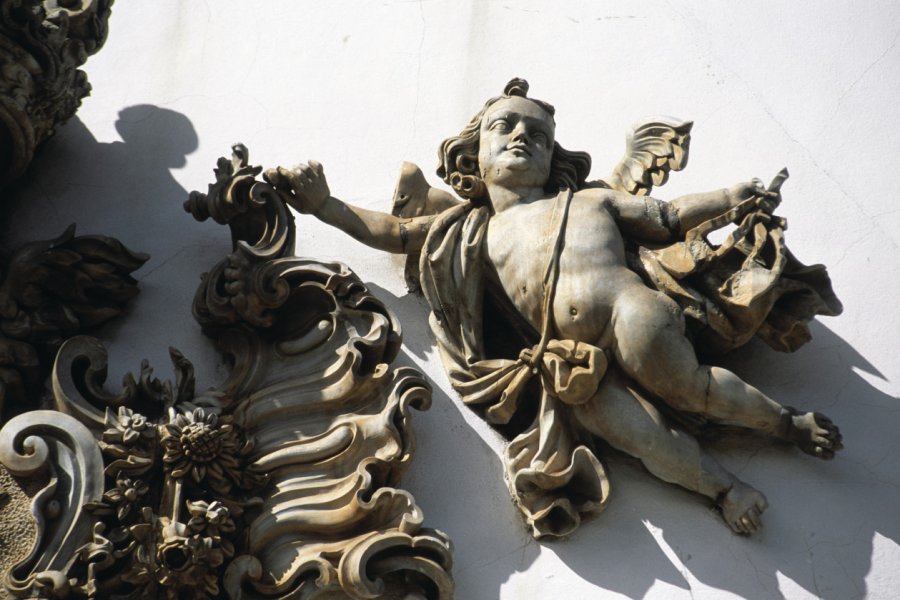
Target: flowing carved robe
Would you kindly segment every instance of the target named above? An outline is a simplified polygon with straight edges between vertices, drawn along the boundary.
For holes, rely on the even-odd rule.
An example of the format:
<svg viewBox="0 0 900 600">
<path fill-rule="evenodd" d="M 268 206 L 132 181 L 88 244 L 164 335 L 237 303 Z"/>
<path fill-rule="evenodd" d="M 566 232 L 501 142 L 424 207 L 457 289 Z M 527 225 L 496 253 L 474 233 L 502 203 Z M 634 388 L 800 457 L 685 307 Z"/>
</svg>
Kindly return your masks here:
<svg viewBox="0 0 900 600">
<path fill-rule="evenodd" d="M 509 489 L 536 537 L 567 535 L 577 528 L 583 516 L 604 509 L 610 484 L 595 449 L 595 441 L 574 417 L 572 406 L 586 402 L 602 390 L 601 382 L 609 366 L 604 350 L 576 340 L 552 340 L 534 347 L 539 336 L 525 324 L 497 284 L 484 244 L 490 215 L 488 208 L 466 202 L 444 210 L 431 227 L 419 263 L 421 289 L 431 308 L 430 321 L 450 382 L 465 404 L 481 411 L 486 420 L 512 437 L 503 457 Z M 788 252 L 783 240 L 784 220 L 764 214 L 747 203 L 688 232 L 685 239 L 657 249 L 628 242 L 629 265 L 651 286 L 678 300 L 687 318 L 689 332 L 703 349 L 723 352 L 743 344 L 755 334 L 778 350 L 793 351 L 810 338 L 806 322 L 817 314 L 837 315 L 841 309 L 823 266 L 804 267 Z M 491 350 L 492 334 L 486 336 L 486 320 L 497 330 L 497 322 L 504 324 L 497 337 L 520 338 L 519 348 L 500 353 Z M 722 246 L 711 246 L 704 237 L 711 231 L 734 221 L 739 225 Z"/>
</svg>

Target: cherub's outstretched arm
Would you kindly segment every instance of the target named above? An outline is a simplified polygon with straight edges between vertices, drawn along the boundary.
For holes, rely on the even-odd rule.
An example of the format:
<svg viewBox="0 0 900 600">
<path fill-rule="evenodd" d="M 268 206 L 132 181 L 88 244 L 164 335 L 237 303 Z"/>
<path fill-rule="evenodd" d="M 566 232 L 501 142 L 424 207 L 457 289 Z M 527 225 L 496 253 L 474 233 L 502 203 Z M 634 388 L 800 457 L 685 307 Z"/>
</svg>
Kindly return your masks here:
<svg viewBox="0 0 900 600">
<path fill-rule="evenodd" d="M 635 196 L 623 193 L 614 193 L 611 198 L 614 213 L 621 228 L 628 234 L 638 238 L 653 241 L 668 241 L 674 238 L 681 238 L 687 232 L 703 222 L 721 215 L 745 201 L 755 197 L 760 199 L 760 207 L 770 213 L 779 202 L 778 193 L 768 191 L 759 179 L 737 184 L 731 187 L 710 192 L 685 195 L 668 202 L 655 199 L 648 196 Z"/>
<path fill-rule="evenodd" d="M 322 221 L 341 230 L 363 243 L 377 249 L 393 253 L 406 254 L 418 252 L 423 246 L 429 227 L 436 217 L 432 216 L 405 218 L 353 206 L 331 196 L 322 165 L 314 160 L 291 169 L 280 167 L 266 171 L 264 176 L 284 197 L 288 204 L 301 213 L 312 214 Z"/>
</svg>

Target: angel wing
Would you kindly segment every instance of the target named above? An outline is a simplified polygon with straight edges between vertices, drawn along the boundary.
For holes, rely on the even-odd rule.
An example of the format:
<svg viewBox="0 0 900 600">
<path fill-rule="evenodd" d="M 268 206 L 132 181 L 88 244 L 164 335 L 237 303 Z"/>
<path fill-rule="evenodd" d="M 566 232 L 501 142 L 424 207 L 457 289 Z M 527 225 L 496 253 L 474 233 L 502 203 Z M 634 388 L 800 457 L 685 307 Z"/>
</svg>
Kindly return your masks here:
<svg viewBox="0 0 900 600">
<path fill-rule="evenodd" d="M 391 214 L 403 218 L 410 218 L 438 214 L 444 210 L 462 202 L 448 192 L 430 186 L 420 168 L 413 163 L 403 162 L 393 198 Z M 419 253 L 406 255 L 404 273 L 407 287 L 410 292 L 418 292 L 420 287 L 419 280 Z"/>
<path fill-rule="evenodd" d="M 459 204 L 460 200 L 447 192 L 430 186 L 420 168 L 413 163 L 403 162 L 393 198 L 391 214 L 398 217 L 407 218 L 437 214 L 454 205 Z"/>
<path fill-rule="evenodd" d="M 635 124 L 626 136 L 626 150 L 623 157 L 606 180 L 599 180 L 587 184 L 593 187 L 605 187 L 639 196 L 648 195 L 654 186 L 662 185 L 667 181 L 670 171 L 682 170 L 687 164 L 692 121 L 683 121 L 669 117 L 655 117 L 653 119 Z"/>
</svg>

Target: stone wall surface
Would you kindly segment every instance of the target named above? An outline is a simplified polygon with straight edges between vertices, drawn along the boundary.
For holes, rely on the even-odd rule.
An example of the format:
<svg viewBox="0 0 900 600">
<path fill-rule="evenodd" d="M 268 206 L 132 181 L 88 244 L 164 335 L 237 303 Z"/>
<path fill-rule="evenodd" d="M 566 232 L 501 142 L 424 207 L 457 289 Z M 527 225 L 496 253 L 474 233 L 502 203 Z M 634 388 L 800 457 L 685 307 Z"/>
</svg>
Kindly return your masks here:
<svg viewBox="0 0 900 600">
<path fill-rule="evenodd" d="M 832 462 L 815 461 L 788 447 L 749 440 L 711 442 L 707 447 L 725 466 L 766 493 L 770 504 L 763 531 L 750 539 L 734 535 L 705 500 L 652 478 L 632 459 L 610 456 L 612 494 L 608 508 L 565 541 L 536 542 L 526 529 L 502 482 L 502 438 L 460 402 L 447 383 L 428 325 L 425 301 L 405 291 L 402 261 L 370 249 L 309 217 L 297 217 L 297 255 L 347 262 L 403 323 L 404 346 L 397 363 L 420 367 L 436 385 L 432 409 L 416 418 L 418 453 L 402 485 L 416 497 L 430 523 L 454 540 L 456 595 L 462 600 L 569 598 L 892 598 L 900 582 L 900 383 L 898 294 L 900 290 L 900 211 L 890 164 L 900 153 L 900 5 L 892 2 L 779 2 L 775 3 L 460 1 L 309 2 L 296 0 L 191 2 L 116 3 L 105 48 L 84 67 L 94 90 L 80 110 L 38 153 L 28 173 L 9 190 L 0 233 L 6 246 L 55 237 L 74 221 L 80 233 L 109 235 L 152 257 L 135 275 L 142 291 L 127 313 L 96 334 L 110 347 L 110 381 L 138 368 L 143 357 L 161 369 L 174 345 L 196 365 L 198 390 L 219 383 L 228 371 L 189 313 L 198 278 L 231 249 L 221 226 L 194 221 L 181 207 L 190 190 L 206 189 L 215 161 L 239 141 L 249 146 L 252 164 L 276 166 L 314 159 L 323 162 L 334 195 L 366 208 L 388 210 L 402 160 L 420 164 L 433 186 L 436 150 L 515 75 L 529 79 L 532 95 L 556 105 L 557 138 L 565 147 L 591 152 L 595 177 L 603 177 L 619 159 L 629 124 L 645 116 L 667 114 L 695 121 L 690 163 L 653 195 L 665 199 L 758 177 L 767 181 L 786 165 L 790 170 L 779 214 L 787 218 L 789 247 L 806 263 L 824 262 L 845 308 L 843 316 L 813 322 L 813 340 L 794 354 L 779 354 L 755 341 L 725 358 L 725 364 L 769 395 L 788 405 L 826 412 L 842 427 L 846 449 Z"/>
</svg>

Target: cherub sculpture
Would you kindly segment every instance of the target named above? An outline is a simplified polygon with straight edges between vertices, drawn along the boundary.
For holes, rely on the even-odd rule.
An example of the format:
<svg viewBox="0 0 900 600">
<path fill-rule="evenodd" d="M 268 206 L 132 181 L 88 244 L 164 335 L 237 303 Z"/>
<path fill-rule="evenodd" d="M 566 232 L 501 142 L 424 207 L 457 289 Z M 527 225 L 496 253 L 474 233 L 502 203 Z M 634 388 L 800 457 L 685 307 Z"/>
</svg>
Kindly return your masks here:
<svg viewBox="0 0 900 600">
<path fill-rule="evenodd" d="M 842 446 L 839 430 L 823 415 L 784 407 L 725 369 L 698 363 L 697 353 L 732 349 L 756 334 L 780 350 L 793 350 L 809 338 L 805 322 L 817 315 L 841 312 L 823 267 L 804 267 L 789 254 L 783 240 L 784 221 L 771 214 L 779 203 L 783 171 L 767 190 L 759 180 L 664 202 L 645 195 L 686 163 L 690 124 L 663 119 L 636 127 L 624 159 L 607 181 L 588 182 L 590 156 L 563 149 L 555 139 L 554 107 L 527 97 L 528 83 L 515 78 L 473 118 L 460 134 L 442 143 L 437 173 L 463 200 L 431 188 L 411 165 L 397 188 L 394 215 L 352 207 L 333 197 L 319 162 L 267 171 L 266 177 L 298 212 L 311 214 L 371 246 L 389 252 L 419 255 L 420 287 L 431 308 L 430 320 L 451 384 L 466 402 L 512 439 L 505 456 L 509 487 L 536 536 L 565 535 L 576 529 L 582 516 L 604 508 L 609 484 L 596 451 L 596 437 L 640 460 L 653 475 L 713 499 L 732 530 L 745 535 L 757 530 L 767 503 L 763 494 L 739 480 L 702 451 L 687 424 L 707 421 L 755 430 L 792 443 L 805 452 L 827 460 Z M 721 247 L 709 244 L 705 234 L 730 222 L 738 225 Z"/>
</svg>

